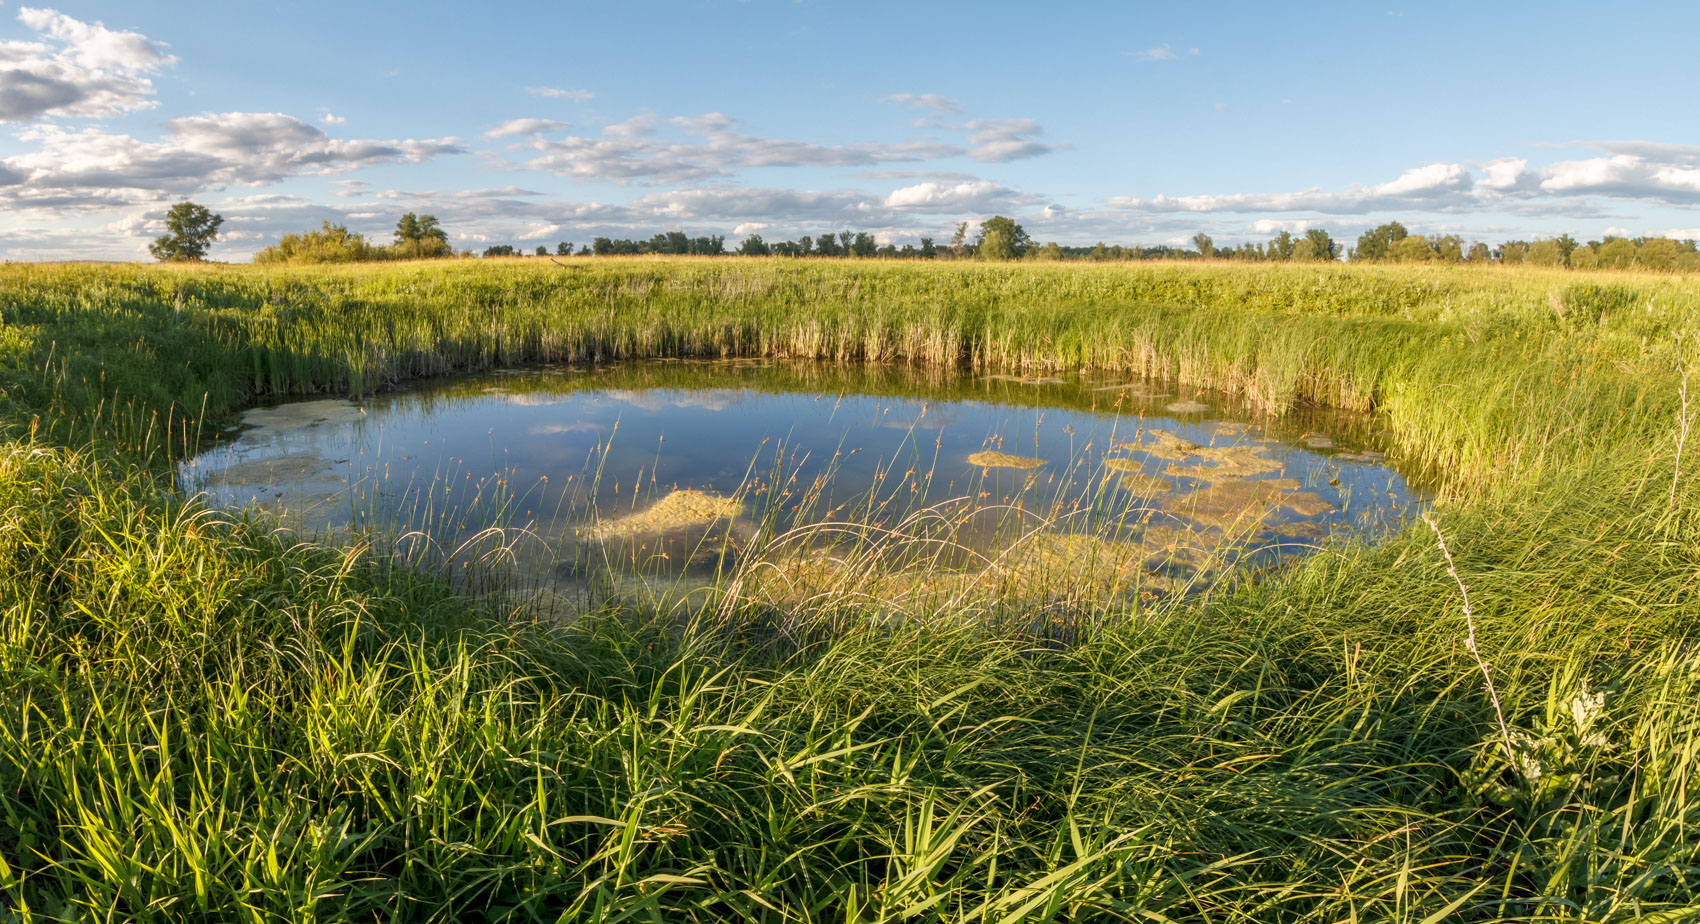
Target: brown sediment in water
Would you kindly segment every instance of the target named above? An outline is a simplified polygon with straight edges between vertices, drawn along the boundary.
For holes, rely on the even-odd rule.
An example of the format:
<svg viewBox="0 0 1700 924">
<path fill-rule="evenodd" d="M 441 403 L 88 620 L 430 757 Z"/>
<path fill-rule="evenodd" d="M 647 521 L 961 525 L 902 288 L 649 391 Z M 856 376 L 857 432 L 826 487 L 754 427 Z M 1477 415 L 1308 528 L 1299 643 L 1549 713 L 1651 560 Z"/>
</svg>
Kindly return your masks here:
<svg viewBox="0 0 1700 924">
<path fill-rule="evenodd" d="M 743 508 L 737 499 L 689 489 L 675 490 L 644 510 L 611 520 L 605 520 L 583 529 L 582 534 L 604 541 L 627 538 L 685 527 L 701 525 L 737 517 Z"/>
<path fill-rule="evenodd" d="M 1301 437 L 1302 442 L 1309 448 L 1316 449 L 1321 449 L 1334 448 L 1335 445 L 1333 439 L 1321 433 L 1309 433 Z"/>
<path fill-rule="evenodd" d="M 1170 404 L 1165 407 L 1166 412 L 1181 414 L 1203 413 L 1209 409 L 1208 405 L 1194 400 L 1182 400 Z"/>
<path fill-rule="evenodd" d="M 1291 479 L 1266 479 L 1262 480 L 1230 480 L 1212 484 L 1209 488 L 1173 498 L 1167 509 L 1204 527 L 1231 532 L 1256 529 L 1284 509 L 1300 517 L 1313 517 L 1333 511 L 1333 505 L 1316 493 L 1301 490 L 1298 482 Z"/>
<path fill-rule="evenodd" d="M 981 377 L 986 381 L 997 381 L 1028 385 L 1054 385 L 1065 384 L 1063 379 L 1053 377 L 1019 376 L 1000 374 L 994 374 Z"/>
<path fill-rule="evenodd" d="M 1381 463 L 1386 461 L 1386 454 L 1382 452 L 1365 450 L 1367 451 L 1339 453 L 1329 458 L 1333 460 L 1345 462 L 1360 463 Z"/>
<path fill-rule="evenodd" d="M 1029 469 L 1036 468 L 1045 464 L 1045 460 L 1035 458 L 1012 455 L 997 451 L 981 451 L 970 454 L 966 459 L 970 464 L 984 468 L 1006 468 Z"/>
</svg>

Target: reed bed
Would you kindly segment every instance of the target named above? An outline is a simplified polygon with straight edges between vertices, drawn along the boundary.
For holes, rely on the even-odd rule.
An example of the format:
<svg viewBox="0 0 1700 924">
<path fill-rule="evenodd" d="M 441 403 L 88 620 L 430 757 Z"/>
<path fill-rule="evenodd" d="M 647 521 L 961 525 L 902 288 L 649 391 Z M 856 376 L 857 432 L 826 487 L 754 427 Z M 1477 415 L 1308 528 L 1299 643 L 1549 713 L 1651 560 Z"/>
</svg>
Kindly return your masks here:
<svg viewBox="0 0 1700 924">
<path fill-rule="evenodd" d="M 17 920 L 1252 921 L 1685 921 L 1700 903 L 1700 489 L 1679 452 L 1690 423 L 1682 372 L 1694 368 L 1700 287 L 1687 277 L 1458 268 L 1170 266 L 896 266 L 871 262 L 637 260 L 553 264 L 452 262 L 331 269 L 0 266 L 0 676 L 0 904 Z M 1069 598 L 1079 632 L 1058 640 L 944 611 L 857 620 L 843 598 L 785 607 L 730 595 L 664 611 L 616 602 L 568 622 L 539 618 L 503 594 L 470 595 L 363 542 L 299 543 L 261 518 L 220 512 L 174 490 L 169 465 L 254 401 L 296 395 L 359 394 L 413 378 L 518 364 L 751 355 L 1020 372 L 1083 368 L 1168 378 L 1239 393 L 1271 415 L 1318 403 L 1373 411 L 1389 433 L 1393 462 L 1439 486 L 1436 515 L 1458 580 L 1425 525 L 1376 542 L 1343 543 L 1225 591 L 1146 606 L 1123 598 Z"/>
</svg>

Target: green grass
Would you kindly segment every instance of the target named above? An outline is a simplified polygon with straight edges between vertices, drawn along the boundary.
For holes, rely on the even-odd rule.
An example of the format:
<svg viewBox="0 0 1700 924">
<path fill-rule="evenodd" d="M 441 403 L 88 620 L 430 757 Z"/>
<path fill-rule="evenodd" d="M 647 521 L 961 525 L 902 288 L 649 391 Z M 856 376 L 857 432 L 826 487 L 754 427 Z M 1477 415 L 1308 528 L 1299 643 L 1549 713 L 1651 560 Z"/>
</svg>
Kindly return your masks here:
<svg viewBox="0 0 1700 924">
<path fill-rule="evenodd" d="M 1700 486 L 1676 467 L 1683 361 L 1695 366 L 1700 287 L 1685 277 L 1386 267 L 899 265 L 843 262 L 594 260 L 578 268 L 450 262 L 336 269 L 0 267 L 0 403 L 9 432 L 0 467 L 0 903 L 25 920 L 676 920 L 1679 921 L 1700 901 Z M 1469 652 L 1458 590 L 1424 526 L 1373 544 L 1342 544 L 1233 592 L 1145 609 L 1094 601 L 1085 636 L 1066 647 L 949 618 L 860 623 L 833 612 L 705 609 L 664 618 L 618 606 L 563 626 L 523 619 L 499 598 L 468 599 L 368 548 L 308 546 L 172 494 L 166 464 L 253 401 L 370 390 L 408 379 L 522 362 L 744 355 L 1006 369 L 1087 368 L 1157 374 L 1238 392 L 1271 414 L 1314 402 L 1374 411 L 1390 434 L 1395 464 L 1429 479 L 1512 733 L 1510 754 Z"/>
</svg>

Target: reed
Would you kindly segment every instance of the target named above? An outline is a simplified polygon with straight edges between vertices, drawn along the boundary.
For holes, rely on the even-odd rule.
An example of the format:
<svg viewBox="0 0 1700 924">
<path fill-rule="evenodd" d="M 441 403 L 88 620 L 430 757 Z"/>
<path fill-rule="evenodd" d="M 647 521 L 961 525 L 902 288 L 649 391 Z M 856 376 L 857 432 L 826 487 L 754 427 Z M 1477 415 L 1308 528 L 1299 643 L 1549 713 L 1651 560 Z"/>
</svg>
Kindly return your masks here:
<svg viewBox="0 0 1700 924">
<path fill-rule="evenodd" d="M 1687 277 L 1408 267 L 909 265 L 824 261 L 594 260 L 576 267 L 435 262 L 344 269 L 0 266 L 0 695 L 0 903 L 18 920 L 673 920 L 1676 921 L 1700 903 L 1700 490 L 1677 462 L 1686 422 L 1678 344 L 1692 336 L 1700 292 Z M 1374 411 L 1399 464 L 1434 481 L 1456 583 L 1423 526 L 1378 541 L 1332 544 L 1294 567 L 1153 608 L 1091 595 L 1063 601 L 1084 627 L 1066 642 L 938 606 L 891 620 L 840 597 L 790 606 L 736 593 L 662 612 L 614 603 L 568 623 L 534 618 L 504 595 L 472 595 L 368 542 L 300 543 L 260 518 L 221 513 L 175 492 L 168 466 L 251 402 L 294 395 L 359 393 L 404 380 L 523 362 L 750 355 L 993 370 L 1094 369 L 1163 376 L 1237 392 L 1273 415 L 1319 403 Z M 1468 584 L 1475 651 L 1459 622 L 1459 584 Z M 925 538 L 925 510 L 894 520 Z M 1475 654 L 1492 667 L 1495 700 L 1485 694 Z"/>
</svg>

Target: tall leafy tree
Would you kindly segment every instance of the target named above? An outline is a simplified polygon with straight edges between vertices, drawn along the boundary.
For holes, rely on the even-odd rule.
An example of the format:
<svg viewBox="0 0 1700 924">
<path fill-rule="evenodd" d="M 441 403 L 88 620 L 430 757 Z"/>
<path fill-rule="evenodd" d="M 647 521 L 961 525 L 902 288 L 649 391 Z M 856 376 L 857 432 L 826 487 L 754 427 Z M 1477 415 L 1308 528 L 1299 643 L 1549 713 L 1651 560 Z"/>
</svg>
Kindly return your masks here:
<svg viewBox="0 0 1700 924">
<path fill-rule="evenodd" d="M 1391 258 L 1393 246 L 1408 237 L 1409 232 L 1400 222 L 1392 221 L 1360 234 L 1353 252 L 1353 259 L 1359 261 L 1379 261 Z"/>
<path fill-rule="evenodd" d="M 406 258 L 415 258 L 447 256 L 451 252 L 446 233 L 440 226 L 438 219 L 432 215 L 420 215 L 410 212 L 403 215 L 398 222 L 394 237 L 396 255 Z"/>
<path fill-rule="evenodd" d="M 1018 259 L 1026 254 L 1032 242 L 1026 231 L 1012 219 L 1004 216 L 995 216 L 981 223 L 979 236 L 975 249 L 976 256 L 980 259 L 996 261 Z"/>
<path fill-rule="evenodd" d="M 1211 237 L 1203 232 L 1194 235 L 1192 240 L 1195 247 L 1200 255 L 1205 258 L 1210 258 L 1215 256 L 1216 250 Z"/>
<path fill-rule="evenodd" d="M 158 261 L 167 262 L 202 261 L 211 242 L 216 238 L 218 229 L 224 219 L 202 205 L 186 200 L 172 206 L 167 214 L 166 225 L 169 233 L 158 238 L 148 247 L 150 252 Z"/>
</svg>

